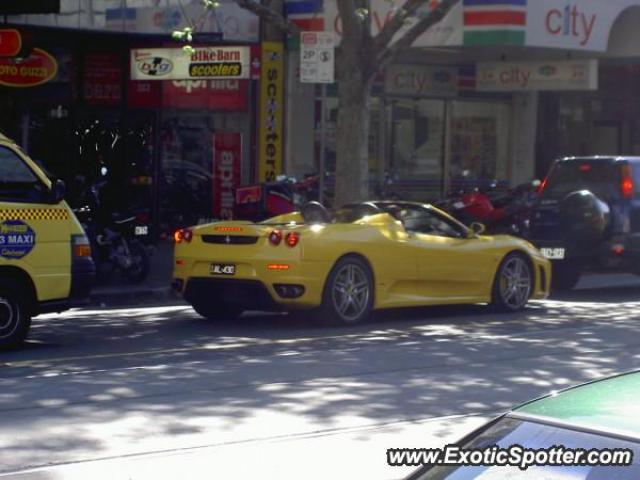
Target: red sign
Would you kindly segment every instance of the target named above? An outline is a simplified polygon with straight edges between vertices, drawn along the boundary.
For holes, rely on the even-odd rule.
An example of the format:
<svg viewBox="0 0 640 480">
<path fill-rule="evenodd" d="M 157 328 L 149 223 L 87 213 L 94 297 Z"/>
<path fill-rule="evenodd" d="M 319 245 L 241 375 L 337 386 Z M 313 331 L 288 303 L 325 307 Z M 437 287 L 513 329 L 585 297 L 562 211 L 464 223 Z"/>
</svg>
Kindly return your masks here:
<svg viewBox="0 0 640 480">
<path fill-rule="evenodd" d="M 0 85 L 12 87 L 30 87 L 42 84 L 48 82 L 56 76 L 58 68 L 57 61 L 50 54 L 43 50 L 38 48 L 34 48 L 32 54 L 26 59 L 20 62 L 15 63 L 7 59 L 0 59 Z"/>
<path fill-rule="evenodd" d="M 0 29 L 0 57 L 13 57 L 17 55 L 20 51 L 22 47 L 22 38 L 18 30 L 12 29 Z"/>
<path fill-rule="evenodd" d="M 216 79 L 208 80 L 190 80 L 168 81 L 162 82 L 162 101 L 164 107 L 202 109 L 224 111 L 246 111 L 248 104 L 248 80 L 229 79 L 231 80 Z"/>
<path fill-rule="evenodd" d="M 238 187 L 236 190 L 236 204 L 240 204 L 255 203 L 261 201 L 262 193 L 262 187 L 259 185 L 253 185 L 249 186 Z"/>
<path fill-rule="evenodd" d="M 123 69 L 118 55 L 111 53 L 90 53 L 85 56 L 84 77 L 84 97 L 88 104 L 113 105 L 117 105 L 121 101 L 122 95 L 122 81 Z"/>
<path fill-rule="evenodd" d="M 234 193 L 237 186 L 240 182 L 241 168 L 242 136 L 240 133 L 216 133 L 213 137 L 214 153 L 213 170 L 214 168 L 213 195 L 213 213 L 214 217 L 222 219 L 232 219 L 234 210 L 235 198 Z"/>
</svg>

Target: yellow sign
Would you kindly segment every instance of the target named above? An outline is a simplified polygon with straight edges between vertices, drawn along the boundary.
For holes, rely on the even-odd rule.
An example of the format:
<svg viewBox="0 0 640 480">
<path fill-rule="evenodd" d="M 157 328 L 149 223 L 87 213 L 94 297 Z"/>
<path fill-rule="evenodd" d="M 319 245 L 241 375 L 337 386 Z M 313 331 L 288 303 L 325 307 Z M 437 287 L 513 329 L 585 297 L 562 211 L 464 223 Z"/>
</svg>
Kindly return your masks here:
<svg viewBox="0 0 640 480">
<path fill-rule="evenodd" d="M 259 157 L 258 182 L 273 181 L 282 171 L 283 146 L 284 76 L 283 43 L 278 42 L 263 42 L 262 47 L 260 107 L 259 142 Z"/>
</svg>

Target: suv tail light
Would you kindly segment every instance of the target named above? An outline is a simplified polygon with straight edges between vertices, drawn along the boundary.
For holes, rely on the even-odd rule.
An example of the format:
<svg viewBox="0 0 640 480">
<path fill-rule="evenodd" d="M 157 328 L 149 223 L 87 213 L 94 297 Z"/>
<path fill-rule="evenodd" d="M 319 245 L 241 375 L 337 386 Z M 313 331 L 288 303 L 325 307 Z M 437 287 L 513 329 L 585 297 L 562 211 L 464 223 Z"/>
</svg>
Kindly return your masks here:
<svg viewBox="0 0 640 480">
<path fill-rule="evenodd" d="M 549 176 L 545 177 L 538 187 L 536 193 L 538 194 L 542 194 L 547 185 Z"/>
<path fill-rule="evenodd" d="M 174 239 L 176 244 L 183 243 L 190 243 L 192 240 L 193 236 L 193 232 L 191 229 L 185 228 L 187 229 L 181 229 L 176 231 L 174 235 Z"/>
<path fill-rule="evenodd" d="M 633 198 L 634 190 L 634 186 L 633 179 L 631 173 L 631 169 L 629 165 L 623 165 L 622 168 L 621 191 L 623 198 L 628 199 Z"/>
</svg>

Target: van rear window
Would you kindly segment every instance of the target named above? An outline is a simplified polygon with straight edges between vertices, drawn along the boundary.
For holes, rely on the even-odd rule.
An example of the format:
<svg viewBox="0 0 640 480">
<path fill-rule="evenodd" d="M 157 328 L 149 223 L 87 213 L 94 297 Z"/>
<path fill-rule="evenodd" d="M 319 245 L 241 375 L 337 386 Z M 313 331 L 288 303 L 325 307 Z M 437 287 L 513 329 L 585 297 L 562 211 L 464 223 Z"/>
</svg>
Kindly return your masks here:
<svg viewBox="0 0 640 480">
<path fill-rule="evenodd" d="M 577 160 L 563 161 L 556 163 L 549 174 L 543 195 L 545 197 L 559 198 L 578 190 L 587 190 L 604 199 L 620 196 L 620 170 L 619 165 L 605 160 L 593 161 L 583 161 Z"/>
</svg>

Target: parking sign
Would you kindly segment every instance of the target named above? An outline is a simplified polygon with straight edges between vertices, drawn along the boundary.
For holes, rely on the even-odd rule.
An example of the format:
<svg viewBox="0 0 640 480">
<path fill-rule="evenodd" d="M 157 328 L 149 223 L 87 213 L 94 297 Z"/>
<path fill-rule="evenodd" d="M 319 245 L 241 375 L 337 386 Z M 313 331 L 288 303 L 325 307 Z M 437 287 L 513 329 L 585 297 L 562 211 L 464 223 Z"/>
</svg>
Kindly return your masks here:
<svg viewBox="0 0 640 480">
<path fill-rule="evenodd" d="M 300 81 L 304 83 L 333 83 L 335 80 L 334 75 L 335 51 L 334 32 L 301 32 Z"/>
</svg>

